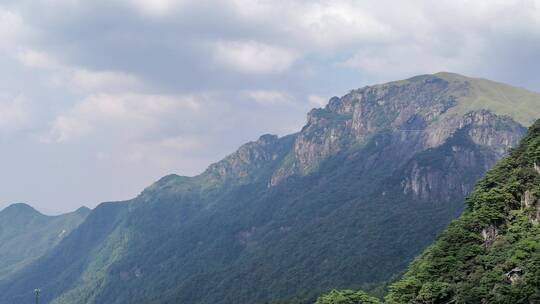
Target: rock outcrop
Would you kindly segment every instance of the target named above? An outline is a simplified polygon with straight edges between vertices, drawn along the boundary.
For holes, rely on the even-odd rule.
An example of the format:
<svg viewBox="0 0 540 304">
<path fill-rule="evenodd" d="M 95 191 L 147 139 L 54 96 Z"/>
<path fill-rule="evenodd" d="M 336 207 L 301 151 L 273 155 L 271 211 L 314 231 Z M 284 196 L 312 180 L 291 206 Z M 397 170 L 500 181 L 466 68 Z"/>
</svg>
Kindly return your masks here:
<svg viewBox="0 0 540 304">
<path fill-rule="evenodd" d="M 507 117 L 500 117 L 489 111 L 474 111 L 458 118 L 454 117 L 446 120 L 447 124 L 439 123 L 446 126 L 446 130 L 453 130 L 452 136 L 439 146 L 439 157 L 435 159 L 431 158 L 427 161 L 417 157 L 412 159 L 408 171 L 404 174 L 405 178 L 401 182 L 404 194 L 412 194 L 415 198 L 426 200 L 430 199 L 442 202 L 448 201 L 457 193 L 464 196 L 472 190 L 472 180 L 463 179 L 464 171 L 473 168 L 477 168 L 478 176 L 489 169 L 495 162 L 506 154 L 509 147 L 515 146 L 523 134 L 524 130 L 519 124 Z M 435 148 L 426 145 L 424 155 Z M 430 130 L 424 130 L 428 138 L 434 138 L 429 134 Z"/>
<path fill-rule="evenodd" d="M 466 129 L 470 138 L 474 143 L 488 148 L 497 155 L 486 168 L 507 152 L 508 147 L 515 145 L 524 132 L 523 126 L 506 116 L 499 116 L 490 110 L 460 111 L 460 101 L 475 92 L 468 78 L 447 78 L 434 75 L 423 75 L 403 81 L 366 87 L 352 91 L 341 98 L 333 97 L 325 108 L 312 110 L 308 115 L 307 123 L 295 139 L 293 149 L 278 170 L 273 175 L 269 185 L 277 185 L 291 175 L 305 175 L 316 169 L 323 160 L 342 152 L 361 147 L 373 136 L 382 132 L 391 133 L 393 144 L 400 147 L 399 157 L 404 164 L 415 153 L 442 145 L 457 132 Z"/>
<path fill-rule="evenodd" d="M 238 150 L 221 161 L 211 165 L 209 167 L 203 175 L 207 176 L 221 182 L 229 180 L 240 181 L 244 181 L 256 176 L 256 171 L 260 170 L 281 159 L 289 148 L 288 142 L 290 142 L 289 138 L 279 138 L 275 135 L 271 135 L 267 134 L 262 136 L 256 141 L 245 144 L 238 149 Z"/>
<path fill-rule="evenodd" d="M 497 227 L 493 225 L 489 225 L 489 226 L 481 230 L 481 235 L 483 239 L 484 245 L 485 248 L 489 248 L 495 241 L 497 237 L 498 233 Z"/>
<path fill-rule="evenodd" d="M 540 216 L 540 198 L 536 197 L 533 193 L 532 191 L 528 190 L 523 194 L 521 201 L 521 208 L 523 209 L 527 209 L 529 212 L 529 217 L 531 222 L 535 225 L 539 224 Z"/>
</svg>

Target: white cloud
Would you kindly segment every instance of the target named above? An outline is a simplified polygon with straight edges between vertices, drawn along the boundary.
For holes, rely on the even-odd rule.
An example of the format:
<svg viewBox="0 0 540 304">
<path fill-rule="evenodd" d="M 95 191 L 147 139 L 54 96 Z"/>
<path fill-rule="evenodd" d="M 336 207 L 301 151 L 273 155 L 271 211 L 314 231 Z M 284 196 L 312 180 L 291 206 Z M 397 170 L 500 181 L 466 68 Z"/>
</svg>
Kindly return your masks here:
<svg viewBox="0 0 540 304">
<path fill-rule="evenodd" d="M 2 40 L 2 44 L 8 43 L 18 35 L 23 29 L 24 25 L 24 21 L 22 17 L 15 13 L 4 9 L 0 7 L 0 39 Z"/>
<path fill-rule="evenodd" d="M 247 73 L 278 73 L 283 72 L 291 66 L 297 57 L 294 51 L 284 48 L 255 41 L 222 41 L 214 44 L 214 59 L 217 63 L 234 70 Z"/>
<path fill-rule="evenodd" d="M 341 65 L 345 67 L 355 68 L 368 75 L 385 75 L 388 77 L 394 77 L 413 76 L 417 74 L 435 73 L 442 71 L 447 71 L 460 70 L 466 67 L 467 63 L 471 63 L 472 59 L 476 53 L 481 48 L 473 49 L 462 58 L 458 59 L 452 56 L 445 56 L 441 54 L 430 53 L 427 49 L 420 45 L 404 46 L 397 45 L 391 50 L 384 48 L 368 48 L 358 51 L 350 58 L 345 61 Z"/>
<path fill-rule="evenodd" d="M 153 17 L 160 17 L 172 14 L 175 10 L 179 8 L 185 1 L 181 0 L 128 0 L 128 3 L 138 10 L 141 14 Z"/>
<path fill-rule="evenodd" d="M 79 137 L 92 132 L 98 128 L 106 129 L 111 126 L 117 127 L 108 131 L 124 130 L 127 134 L 134 132 L 136 128 L 139 133 L 143 132 L 159 123 L 161 117 L 169 114 L 175 110 L 182 109 L 188 111 L 199 111 L 199 104 L 196 98 L 192 96 L 179 96 L 147 95 L 127 93 L 118 95 L 104 94 L 93 95 L 87 98 L 83 101 L 64 114 L 57 116 L 54 120 L 49 134 L 45 137 L 45 141 L 61 143 L 73 138 Z"/>
<path fill-rule="evenodd" d="M 72 82 L 76 85 L 81 88 L 93 90 L 100 89 L 102 90 L 108 88 L 134 88 L 140 85 L 138 79 L 134 76 L 123 72 L 105 71 L 95 71 L 79 68 L 72 69 Z"/>
<path fill-rule="evenodd" d="M 25 98 L 21 95 L 16 97 L 12 100 L 8 100 L 7 102 L 0 102 L 0 131 L 12 130 L 21 128 L 29 122 L 30 116 L 29 112 L 27 108 L 27 102 Z"/>
<path fill-rule="evenodd" d="M 203 143 L 199 137 L 191 136 L 174 136 L 176 137 L 171 137 L 160 140 L 158 144 L 162 147 L 173 150 L 175 152 L 192 152 L 203 147 Z"/>
<path fill-rule="evenodd" d="M 346 46 L 356 45 L 360 43 L 384 41 L 395 37 L 396 31 L 387 21 L 376 14 L 368 1 L 330 1 L 326 0 L 320 1 L 267 1 L 233 0 L 232 3 L 235 10 L 240 16 L 254 23 L 265 24 L 274 28 L 283 35 L 283 39 L 299 48 L 309 52 L 315 49 L 322 50 L 337 50 Z M 387 4 L 394 6 L 396 2 Z"/>
<path fill-rule="evenodd" d="M 169 171 L 178 164 L 179 158 L 186 159 L 196 159 L 196 155 L 195 151 L 206 148 L 208 143 L 201 137 L 193 135 L 181 135 L 150 141 L 145 141 L 130 143 L 127 150 L 114 156 L 123 162 L 134 163 L 150 163 L 158 167 L 163 170 Z"/>
<path fill-rule="evenodd" d="M 244 91 L 243 95 L 259 104 L 264 105 L 283 105 L 290 104 L 293 100 L 292 96 L 286 93 L 278 91 L 268 90 L 251 90 L 247 91 Z"/>
<path fill-rule="evenodd" d="M 46 143 L 50 143 L 54 142 L 58 143 L 65 142 L 66 140 L 86 134 L 92 131 L 95 128 L 88 121 L 69 116 L 63 115 L 59 115 L 54 121 L 50 133 L 43 137 L 42 138 L 42 142 Z"/>
<path fill-rule="evenodd" d="M 324 97 L 316 95 L 309 95 L 308 98 L 309 103 L 313 106 L 318 107 L 323 107 L 328 103 L 328 99 Z"/>
<path fill-rule="evenodd" d="M 495 54 L 502 48 L 499 44 L 509 39 L 527 40 L 540 39 L 540 0 L 480 0 L 476 1 L 462 0 L 457 1 L 445 0 L 434 2 L 422 0 L 397 2 L 388 0 L 372 1 L 355 1 L 351 0 L 337 1 L 324 0 L 318 1 L 267 1 L 233 0 L 233 6 L 237 14 L 255 27 L 263 29 L 273 28 L 278 42 L 293 49 L 299 54 L 313 54 L 340 57 L 346 54 L 353 54 L 350 58 L 343 60 L 341 66 L 353 67 L 367 74 L 368 78 L 375 81 L 443 70 L 448 70 L 466 73 L 474 73 L 487 68 L 491 63 L 485 54 Z M 519 48 L 510 40 L 503 48 Z"/>
<path fill-rule="evenodd" d="M 133 75 L 121 71 L 99 70 L 92 70 L 76 66 L 64 64 L 60 62 L 50 54 L 44 51 L 30 48 L 25 48 L 17 51 L 15 58 L 23 65 L 30 68 L 45 69 L 49 72 L 48 80 L 51 86 L 56 87 L 63 87 L 70 90 L 77 91 L 84 90 L 93 93 L 98 92 L 123 91 L 136 89 L 141 87 L 142 85 L 139 79 Z"/>
<path fill-rule="evenodd" d="M 345 2 L 318 2 L 307 5 L 299 11 L 300 15 L 294 19 L 293 27 L 301 32 L 296 34 L 301 37 L 303 31 L 308 33 L 310 39 L 320 47 L 333 49 L 361 42 L 380 41 L 388 40 L 395 34 L 391 24 L 385 23 L 370 11 L 368 6 L 364 6 L 357 2 L 343 1 Z"/>
<path fill-rule="evenodd" d="M 57 64 L 54 59 L 53 59 L 46 53 L 30 49 L 25 49 L 19 51 L 16 56 L 19 61 L 24 65 L 28 67 L 37 68 L 52 68 L 57 66 Z"/>
</svg>

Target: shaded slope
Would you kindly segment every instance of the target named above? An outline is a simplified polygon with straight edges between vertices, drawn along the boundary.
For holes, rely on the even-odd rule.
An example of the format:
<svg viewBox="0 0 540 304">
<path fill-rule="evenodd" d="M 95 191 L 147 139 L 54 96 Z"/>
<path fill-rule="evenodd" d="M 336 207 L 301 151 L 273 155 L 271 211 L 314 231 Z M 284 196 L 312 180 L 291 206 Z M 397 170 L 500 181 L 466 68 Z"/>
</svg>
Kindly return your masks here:
<svg viewBox="0 0 540 304">
<path fill-rule="evenodd" d="M 108 259 L 115 250 L 107 250 L 107 240 L 115 238 L 115 229 L 118 225 L 122 212 L 126 211 L 125 204 L 119 203 L 104 203 L 96 208 L 87 216 L 86 220 L 73 231 L 59 244 L 32 264 L 12 275 L 9 279 L 0 283 L 11 292 L 9 300 L 0 296 L 0 302 L 7 303 L 21 303 L 33 300 L 33 288 L 43 288 L 42 301 L 47 304 L 51 299 L 53 295 L 59 295 L 66 289 L 74 286 L 78 280 L 88 279 L 84 276 L 87 272 L 92 272 L 88 280 L 95 282 L 100 275 L 96 268 L 100 268 L 101 259 Z M 87 297 L 82 293 L 77 296 L 81 302 L 86 303 Z M 121 247 L 122 243 L 118 242 L 112 247 Z M 91 289 L 86 292 L 97 292 Z"/>
<path fill-rule="evenodd" d="M 55 216 L 47 216 L 40 213 L 28 205 L 24 204 L 14 204 L 9 206 L 0 212 L 0 279 L 1 279 L 31 263 L 54 247 L 62 240 L 83 221 L 90 211 L 89 209 L 83 208 L 71 213 Z"/>
<path fill-rule="evenodd" d="M 540 217 L 540 121 L 531 127 L 527 136 L 509 157 L 499 162 L 478 184 L 468 200 L 468 207 L 465 213 L 448 227 L 435 243 L 431 246 L 414 262 L 401 280 L 391 286 L 391 291 L 387 297 L 388 303 L 536 303 L 540 301 L 540 228 L 538 224 Z"/>
</svg>

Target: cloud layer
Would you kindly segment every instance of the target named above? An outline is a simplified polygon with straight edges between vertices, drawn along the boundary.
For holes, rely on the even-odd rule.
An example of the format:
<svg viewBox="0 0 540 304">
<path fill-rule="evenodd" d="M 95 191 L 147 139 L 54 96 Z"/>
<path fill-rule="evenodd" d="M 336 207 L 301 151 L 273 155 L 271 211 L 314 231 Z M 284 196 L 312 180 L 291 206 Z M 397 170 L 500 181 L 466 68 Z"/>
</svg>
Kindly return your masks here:
<svg viewBox="0 0 540 304">
<path fill-rule="evenodd" d="M 131 198 L 160 176 L 170 173 L 192 175 L 201 172 L 210 162 L 218 160 L 241 144 L 265 133 L 285 134 L 297 131 L 304 124 L 305 114 L 311 107 L 320 107 L 331 97 L 365 85 L 408 77 L 418 74 L 450 71 L 502 81 L 540 91 L 540 60 L 540 0 L 478 0 L 352 1 L 153 0 L 88 1 L 84 0 L 5 0 L 0 5 L 0 146 L 2 150 L 0 182 L 5 188 L 0 195 L 0 206 L 17 201 L 27 202 L 51 212 L 73 209 L 82 204 L 93 206 L 102 201 Z"/>
</svg>

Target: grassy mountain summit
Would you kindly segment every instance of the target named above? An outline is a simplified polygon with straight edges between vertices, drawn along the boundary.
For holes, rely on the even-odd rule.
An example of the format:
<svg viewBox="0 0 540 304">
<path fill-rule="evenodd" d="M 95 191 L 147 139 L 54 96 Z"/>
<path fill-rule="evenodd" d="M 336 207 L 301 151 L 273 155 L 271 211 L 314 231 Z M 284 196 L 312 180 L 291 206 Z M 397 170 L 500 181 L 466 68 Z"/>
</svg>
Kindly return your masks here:
<svg viewBox="0 0 540 304">
<path fill-rule="evenodd" d="M 27 204 L 18 203 L 11 205 L 0 211 L 0 280 L 13 273 L 34 261 L 56 246 L 64 238 L 83 221 L 90 211 L 88 208 L 81 208 L 74 212 L 56 216 L 47 216 L 42 214 Z"/>
<path fill-rule="evenodd" d="M 90 213 L 86 220 L 48 253 L 0 284 L 0 304 L 20 302 L 32 295 L 24 294 L 38 286 L 47 291 L 42 294 L 44 303 L 109 303 L 190 303 L 201 304 L 264 303 L 296 297 L 309 297 L 334 288 L 353 289 L 387 280 L 405 268 L 464 208 L 464 199 L 478 179 L 525 135 L 525 127 L 513 117 L 488 106 L 465 112 L 457 110 L 471 91 L 471 81 L 447 80 L 444 75 L 423 75 L 406 80 L 356 89 L 342 97 L 332 97 L 326 107 L 310 111 L 306 125 L 297 133 L 282 137 L 266 135 L 246 144 L 196 177 L 166 176 L 129 201 L 102 204 Z M 525 101 L 512 99 L 515 109 Z M 353 294 L 358 298 L 364 298 L 365 294 Z M 489 95 L 478 100 L 490 100 Z"/>
<path fill-rule="evenodd" d="M 461 83 L 467 83 L 466 92 L 458 98 L 458 104 L 454 112 L 463 113 L 484 109 L 489 110 L 500 115 L 508 115 L 523 125 L 529 127 L 540 115 L 540 108 L 538 102 L 538 93 L 532 92 L 528 90 L 489 80 L 480 78 L 471 78 L 452 73 L 442 72 L 434 75 L 450 82 Z"/>
<path fill-rule="evenodd" d="M 441 235 L 418 259 L 413 262 L 401 280 L 391 286 L 386 302 L 391 303 L 536 303 L 540 301 L 540 205 L 540 119 L 530 129 L 529 133 L 511 155 L 498 163 L 477 185 L 474 191 L 468 199 L 468 207 L 462 216 L 448 227 Z"/>
</svg>

